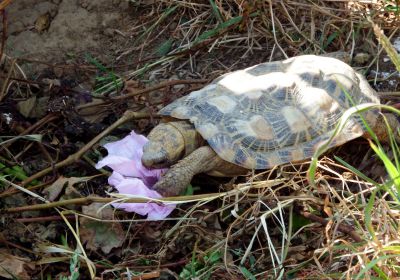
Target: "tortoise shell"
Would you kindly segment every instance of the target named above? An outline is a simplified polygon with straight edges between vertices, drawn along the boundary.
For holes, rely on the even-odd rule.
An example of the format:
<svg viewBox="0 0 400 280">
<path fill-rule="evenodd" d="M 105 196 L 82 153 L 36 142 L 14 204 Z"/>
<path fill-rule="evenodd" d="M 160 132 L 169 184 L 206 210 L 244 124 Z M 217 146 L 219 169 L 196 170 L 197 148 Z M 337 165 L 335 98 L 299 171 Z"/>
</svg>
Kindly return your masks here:
<svg viewBox="0 0 400 280">
<path fill-rule="evenodd" d="M 318 147 L 330 138 L 340 118 L 348 108 L 361 103 L 380 103 L 376 93 L 365 79 L 344 62 L 333 58 L 310 55 L 304 55 L 281 61 L 259 64 L 252 67 L 223 75 L 205 87 L 175 101 L 162 109 L 159 114 L 179 119 L 189 120 L 201 135 L 222 159 L 249 169 L 267 169 L 280 164 L 311 158 Z M 337 146 L 362 135 L 365 131 L 360 115 L 355 114 L 347 122 L 344 128 L 329 146 Z M 373 126 L 377 117 L 377 111 L 368 111 L 362 115 Z"/>
</svg>

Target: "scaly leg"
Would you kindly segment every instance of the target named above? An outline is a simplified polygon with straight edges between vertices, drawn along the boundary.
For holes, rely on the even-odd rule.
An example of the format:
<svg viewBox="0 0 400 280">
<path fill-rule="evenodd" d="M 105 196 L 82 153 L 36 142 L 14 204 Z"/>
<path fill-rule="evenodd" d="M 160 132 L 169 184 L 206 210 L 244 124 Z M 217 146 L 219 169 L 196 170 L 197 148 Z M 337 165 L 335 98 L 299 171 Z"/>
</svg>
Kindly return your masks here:
<svg viewBox="0 0 400 280">
<path fill-rule="evenodd" d="M 178 195 L 184 191 L 190 183 L 194 175 L 207 172 L 214 170 L 222 172 L 225 170 L 229 171 L 228 174 L 232 174 L 234 173 L 239 174 L 244 173 L 245 169 L 241 167 L 225 161 L 218 156 L 209 146 L 202 146 L 194 151 L 189 155 L 171 167 L 163 177 L 152 188 L 164 196 L 174 196 Z"/>
</svg>

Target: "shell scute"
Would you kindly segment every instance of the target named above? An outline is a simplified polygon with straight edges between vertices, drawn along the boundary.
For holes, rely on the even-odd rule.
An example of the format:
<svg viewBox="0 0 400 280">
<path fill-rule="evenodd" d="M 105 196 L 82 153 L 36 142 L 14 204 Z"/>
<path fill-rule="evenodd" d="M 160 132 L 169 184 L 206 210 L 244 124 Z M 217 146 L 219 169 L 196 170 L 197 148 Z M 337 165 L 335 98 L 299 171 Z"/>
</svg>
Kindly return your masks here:
<svg viewBox="0 0 400 280">
<path fill-rule="evenodd" d="M 218 78 L 204 88 L 179 99 L 162 109 L 159 113 L 179 119 L 186 119 L 193 123 L 197 130 L 220 157 L 227 161 L 252 169 L 267 169 L 279 164 L 300 160 L 311 157 L 321 144 L 330 138 L 337 123 L 344 111 L 353 105 L 367 102 L 380 103 L 377 95 L 367 82 L 348 65 L 338 60 L 331 58 L 307 55 L 293 58 L 287 60 L 261 64 L 242 70 L 226 74 Z M 353 116 L 347 122 L 344 129 L 330 146 L 340 145 L 363 134 L 365 129 L 359 117 Z M 368 112 L 363 115 L 372 125 L 376 116 L 376 112 Z"/>
</svg>

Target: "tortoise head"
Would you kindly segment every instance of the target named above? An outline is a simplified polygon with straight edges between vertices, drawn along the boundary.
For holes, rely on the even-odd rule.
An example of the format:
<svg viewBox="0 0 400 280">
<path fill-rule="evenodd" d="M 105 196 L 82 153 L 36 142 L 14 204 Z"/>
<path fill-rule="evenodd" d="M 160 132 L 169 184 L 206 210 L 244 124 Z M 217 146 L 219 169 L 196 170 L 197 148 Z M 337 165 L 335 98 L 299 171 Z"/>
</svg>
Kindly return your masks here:
<svg viewBox="0 0 400 280">
<path fill-rule="evenodd" d="M 160 168 L 169 167 L 190 153 L 199 146 L 198 135 L 193 125 L 185 121 L 172 121 L 174 122 L 161 123 L 154 128 L 148 135 L 148 141 L 143 148 L 142 163 L 146 168 Z"/>
</svg>

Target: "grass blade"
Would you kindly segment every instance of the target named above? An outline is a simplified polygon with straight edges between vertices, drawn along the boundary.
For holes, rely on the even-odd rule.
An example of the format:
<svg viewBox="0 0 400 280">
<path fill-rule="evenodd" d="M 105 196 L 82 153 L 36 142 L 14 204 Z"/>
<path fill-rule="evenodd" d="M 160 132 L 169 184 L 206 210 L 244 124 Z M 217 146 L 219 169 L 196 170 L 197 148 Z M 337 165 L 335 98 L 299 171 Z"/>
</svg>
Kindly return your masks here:
<svg viewBox="0 0 400 280">
<path fill-rule="evenodd" d="M 385 36 L 381 28 L 370 19 L 369 20 L 373 28 L 374 33 L 377 39 L 382 46 L 385 50 L 393 63 L 396 67 L 397 71 L 399 71 L 400 73 L 400 56 L 395 49 L 388 38 Z"/>
<path fill-rule="evenodd" d="M 379 146 L 375 145 L 372 141 L 369 141 L 371 147 L 378 156 L 382 161 L 389 175 L 393 181 L 398 191 L 399 189 L 400 191 L 400 173 L 398 169 L 396 167 L 390 160 L 386 154 L 381 146 Z"/>
<path fill-rule="evenodd" d="M 217 5 L 216 5 L 214 0 L 209 0 L 210 3 L 212 8 L 213 13 L 217 20 L 221 23 L 225 22 L 224 21 L 218 8 Z"/>
</svg>

